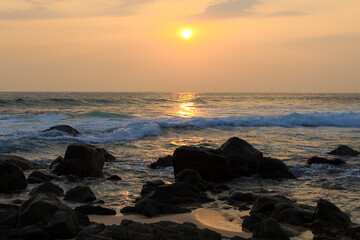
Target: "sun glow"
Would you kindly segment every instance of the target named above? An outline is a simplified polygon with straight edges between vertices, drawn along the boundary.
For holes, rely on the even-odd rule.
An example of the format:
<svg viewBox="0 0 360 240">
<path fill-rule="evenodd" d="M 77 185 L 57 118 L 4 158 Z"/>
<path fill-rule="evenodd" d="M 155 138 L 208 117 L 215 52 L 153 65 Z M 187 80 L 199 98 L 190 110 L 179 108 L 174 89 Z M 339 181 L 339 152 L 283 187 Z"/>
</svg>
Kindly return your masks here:
<svg viewBox="0 0 360 240">
<path fill-rule="evenodd" d="M 188 29 L 187 29 L 183 31 L 182 32 L 181 34 L 183 38 L 187 39 L 191 38 L 192 34 L 192 31 Z"/>
</svg>

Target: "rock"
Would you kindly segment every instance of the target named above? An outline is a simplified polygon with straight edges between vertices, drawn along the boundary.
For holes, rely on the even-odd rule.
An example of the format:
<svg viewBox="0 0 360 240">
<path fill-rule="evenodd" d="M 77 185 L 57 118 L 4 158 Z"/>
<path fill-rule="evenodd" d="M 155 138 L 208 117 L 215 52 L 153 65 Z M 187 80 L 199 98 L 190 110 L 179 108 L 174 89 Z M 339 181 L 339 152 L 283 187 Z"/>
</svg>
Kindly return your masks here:
<svg viewBox="0 0 360 240">
<path fill-rule="evenodd" d="M 251 160 L 255 162 L 263 157 L 263 155 L 260 151 L 256 149 L 250 144 L 244 140 L 241 139 L 236 137 L 233 137 L 229 139 L 217 150 L 219 150 L 226 154 L 226 155 L 239 157 L 242 158 Z"/>
<path fill-rule="evenodd" d="M 8 228 L 12 228 L 16 227 L 17 221 L 18 206 L 14 205 L 2 204 L 0 204 L 0 226 L 5 226 Z"/>
<path fill-rule="evenodd" d="M 116 213 L 116 211 L 112 209 L 99 206 L 88 205 L 85 205 L 77 207 L 76 206 L 75 211 L 77 211 L 87 215 L 115 215 Z"/>
<path fill-rule="evenodd" d="M 222 238 L 221 234 L 218 233 L 208 229 L 201 229 L 200 231 L 199 229 L 198 238 L 200 240 L 221 240 Z"/>
<path fill-rule="evenodd" d="M 80 144 L 70 144 L 67 149 L 64 158 L 61 162 L 59 168 L 57 172 L 58 175 L 73 175 L 84 176 L 97 177 L 101 176 L 104 163 L 105 160 L 103 150 L 94 146 L 90 145 Z"/>
<path fill-rule="evenodd" d="M 211 199 L 206 196 L 206 195 L 201 193 L 201 192 L 196 186 L 186 183 L 175 183 L 173 184 L 160 186 L 156 187 L 155 191 L 154 192 L 151 196 L 151 198 L 156 200 L 160 202 L 167 203 L 178 204 L 198 202 L 203 203 L 212 201 Z"/>
<path fill-rule="evenodd" d="M 167 156 L 158 158 L 159 159 L 155 162 L 151 163 L 149 167 L 152 169 L 156 169 L 158 167 L 168 167 L 173 166 L 173 157 L 170 155 Z"/>
<path fill-rule="evenodd" d="M 143 186 L 141 191 L 141 195 L 145 195 L 149 194 L 153 192 L 157 186 L 165 185 L 165 183 L 161 180 L 155 180 L 151 181 L 147 181 Z"/>
<path fill-rule="evenodd" d="M 360 225 L 359 225 L 353 224 L 355 225 L 348 226 L 348 228 L 346 230 L 345 235 L 352 238 L 353 239 L 360 239 Z"/>
<path fill-rule="evenodd" d="M 329 201 L 322 199 L 320 199 L 315 210 L 314 217 L 314 222 L 309 225 L 309 226 L 316 234 L 320 234 L 324 233 L 330 236 L 336 236 L 339 232 L 344 232 L 348 225 L 351 225 L 351 221 L 349 216 L 344 213 L 337 207 Z"/>
<path fill-rule="evenodd" d="M 308 158 L 306 161 L 307 165 L 318 164 L 322 164 L 337 165 L 346 164 L 346 162 L 338 158 L 332 159 L 328 159 L 320 157 L 319 157 L 313 156 L 315 157 Z"/>
<path fill-rule="evenodd" d="M 57 178 L 56 177 L 50 174 L 46 173 L 42 171 L 33 171 L 29 176 L 27 180 L 27 182 L 31 184 L 35 183 L 39 183 L 48 182 L 55 178 Z"/>
<path fill-rule="evenodd" d="M 237 236 L 233 236 L 235 237 L 230 238 L 230 240 L 250 240 L 248 239 Z"/>
<path fill-rule="evenodd" d="M 185 182 L 190 184 L 197 185 L 202 183 L 202 179 L 198 172 L 194 170 L 190 169 L 185 169 L 183 170 L 175 176 L 175 181 L 178 182 Z"/>
<path fill-rule="evenodd" d="M 94 194 L 91 189 L 87 186 L 78 186 L 74 188 L 69 190 L 66 194 L 64 199 L 71 202 L 83 203 L 92 202 L 96 200 L 96 198 Z"/>
<path fill-rule="evenodd" d="M 145 198 L 138 201 L 134 207 L 126 207 L 121 210 L 121 213 L 125 214 L 130 213 L 134 213 L 143 215 L 149 217 L 153 217 L 162 214 L 174 214 L 191 212 L 191 210 L 184 208 L 178 207 L 174 205 L 166 203 L 161 203 L 153 199 Z"/>
<path fill-rule="evenodd" d="M 38 227 L 34 225 L 30 225 L 30 226 L 23 227 L 12 230 L 10 232 L 8 236 L 8 239 L 25 240 L 34 240 L 53 240 L 54 238 L 49 235 L 49 234 L 42 230 Z"/>
<path fill-rule="evenodd" d="M 112 161 L 116 160 L 116 157 L 109 153 L 108 151 L 103 148 L 99 148 L 102 152 L 103 153 L 105 162 Z"/>
<path fill-rule="evenodd" d="M 273 218 L 280 222 L 290 224 L 296 226 L 305 226 L 313 221 L 313 215 L 314 211 L 309 206 L 299 205 L 292 201 L 285 198 L 275 197 L 259 196 L 255 202 L 250 212 L 251 216 L 256 213 L 260 213 Z"/>
<path fill-rule="evenodd" d="M 52 162 L 50 166 L 50 171 L 53 173 L 57 174 L 60 168 L 60 166 L 63 160 L 63 157 L 60 156 L 58 157 L 53 161 Z"/>
<path fill-rule="evenodd" d="M 264 215 L 259 213 L 256 213 L 249 216 L 245 216 L 243 220 L 242 227 L 244 229 L 246 229 L 250 231 L 253 231 L 256 225 L 261 222 L 265 219 L 265 217 Z"/>
<path fill-rule="evenodd" d="M 108 176 L 107 180 L 116 181 L 120 181 L 123 179 L 119 176 L 117 175 L 113 175 L 109 177 Z"/>
<path fill-rule="evenodd" d="M 68 125 L 56 125 L 58 126 L 54 126 L 48 129 L 42 131 L 44 132 L 55 131 L 53 130 L 64 132 L 75 137 L 79 135 L 81 135 L 81 133 L 79 131 Z"/>
<path fill-rule="evenodd" d="M 283 230 L 279 224 L 276 220 L 271 218 L 267 218 L 261 222 L 256 225 L 253 232 L 252 239 L 255 240 L 290 240 L 290 239 Z"/>
<path fill-rule="evenodd" d="M 34 195 L 29 199 L 22 204 L 19 213 L 19 226 L 22 227 L 31 225 L 35 225 L 48 234 L 52 237 L 62 239 L 67 238 L 71 238 L 75 237 L 79 230 L 79 225 L 77 217 L 75 212 L 69 207 L 64 204 L 53 194 L 46 194 L 40 193 Z"/>
<path fill-rule="evenodd" d="M 46 182 L 33 189 L 32 190 L 29 194 L 31 196 L 38 193 L 52 193 L 58 196 L 63 196 L 64 194 L 64 193 L 63 189 L 58 186 L 57 185 L 50 182 Z"/>
<path fill-rule="evenodd" d="M 352 156 L 356 156 L 360 154 L 360 152 L 357 151 L 353 149 L 348 146 L 344 145 L 339 145 L 337 148 L 327 154 L 336 155 Z"/>
<path fill-rule="evenodd" d="M 9 192 L 9 191 L 25 189 L 27 185 L 27 183 L 23 172 L 21 168 L 16 165 L 6 161 L 0 160 L 0 192 Z"/>
<path fill-rule="evenodd" d="M 337 240 L 337 238 L 333 238 L 324 236 L 315 236 L 314 235 L 313 240 Z"/>
<path fill-rule="evenodd" d="M 6 154 L 0 154 L 0 161 L 4 161 L 10 163 L 11 163 L 19 167 L 24 171 L 38 169 L 42 169 L 46 168 L 46 165 L 33 162 L 18 156 Z"/>
<path fill-rule="evenodd" d="M 253 204 L 258 197 L 258 195 L 255 195 L 251 193 L 234 192 L 230 197 L 231 200 L 235 201 L 239 201 Z"/>
<path fill-rule="evenodd" d="M 259 169 L 259 175 L 264 178 L 281 178 L 292 179 L 296 179 L 295 175 L 291 172 L 285 163 L 284 163 L 280 160 L 272 158 L 265 157 L 261 159 L 260 158 Z"/>
</svg>

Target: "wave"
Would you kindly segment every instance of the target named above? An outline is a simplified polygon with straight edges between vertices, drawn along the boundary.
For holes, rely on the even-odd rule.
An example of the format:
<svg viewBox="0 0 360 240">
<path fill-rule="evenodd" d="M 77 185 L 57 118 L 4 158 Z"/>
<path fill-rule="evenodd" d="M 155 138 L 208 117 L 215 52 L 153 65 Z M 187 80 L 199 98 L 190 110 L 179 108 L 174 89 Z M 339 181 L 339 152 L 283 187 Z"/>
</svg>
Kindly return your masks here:
<svg viewBox="0 0 360 240">
<path fill-rule="evenodd" d="M 133 118 L 133 116 L 128 114 L 114 113 L 110 112 L 98 111 L 92 111 L 88 112 L 74 115 L 77 117 L 85 117 L 102 118 Z"/>
</svg>

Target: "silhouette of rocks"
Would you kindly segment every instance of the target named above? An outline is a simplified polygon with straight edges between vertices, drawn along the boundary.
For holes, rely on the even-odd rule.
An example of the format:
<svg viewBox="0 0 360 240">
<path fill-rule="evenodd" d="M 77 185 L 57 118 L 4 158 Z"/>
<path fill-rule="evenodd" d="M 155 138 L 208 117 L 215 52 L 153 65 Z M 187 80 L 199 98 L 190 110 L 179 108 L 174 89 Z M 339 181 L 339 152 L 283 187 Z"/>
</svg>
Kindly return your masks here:
<svg viewBox="0 0 360 240">
<path fill-rule="evenodd" d="M 43 132 L 47 132 L 55 130 L 58 131 L 64 132 L 70 135 L 75 137 L 79 135 L 81 135 L 81 133 L 79 131 L 68 125 L 57 125 L 45 130 L 43 130 Z"/>
</svg>

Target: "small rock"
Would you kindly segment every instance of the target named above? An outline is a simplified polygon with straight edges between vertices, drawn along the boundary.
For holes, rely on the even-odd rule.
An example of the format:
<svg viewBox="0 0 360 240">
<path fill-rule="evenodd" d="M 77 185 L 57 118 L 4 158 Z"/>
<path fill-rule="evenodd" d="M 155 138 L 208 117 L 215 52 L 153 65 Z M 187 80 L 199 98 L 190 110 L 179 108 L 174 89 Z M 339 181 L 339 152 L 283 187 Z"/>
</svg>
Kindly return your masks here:
<svg viewBox="0 0 360 240">
<path fill-rule="evenodd" d="M 120 181 L 123 179 L 119 176 L 117 175 L 113 175 L 109 177 L 108 176 L 107 180 L 116 181 Z"/>
<path fill-rule="evenodd" d="M 96 198 L 90 187 L 86 186 L 78 186 L 74 188 L 69 190 L 66 194 L 64 199 L 71 202 L 83 203 L 92 202 L 96 200 Z"/>
<path fill-rule="evenodd" d="M 60 156 L 58 157 L 53 161 L 52 162 L 50 166 L 50 171 L 53 173 L 57 174 L 60 168 L 61 164 L 63 160 L 63 157 Z"/>
<path fill-rule="evenodd" d="M 357 151 L 353 149 L 348 146 L 344 145 L 339 145 L 337 148 L 327 154 L 336 155 L 352 156 L 356 156 L 360 154 L 360 152 Z"/>
<path fill-rule="evenodd" d="M 19 167 L 24 171 L 38 169 L 42 169 L 46 168 L 46 165 L 33 162 L 21 157 L 14 155 L 4 154 L 0 154 L 0 161 L 4 161 L 10 163 L 11 163 Z"/>
<path fill-rule="evenodd" d="M 153 192 L 157 186 L 161 186 L 166 184 L 161 180 L 153 180 L 151 181 L 147 181 L 143 186 L 141 191 L 141 195 L 145 195 L 149 194 Z"/>
<path fill-rule="evenodd" d="M 249 216 L 245 216 L 243 220 L 242 227 L 244 229 L 246 229 L 250 231 L 253 231 L 256 225 L 261 222 L 265 219 L 265 216 L 263 214 L 257 213 Z"/>
<path fill-rule="evenodd" d="M 26 189 L 27 185 L 26 179 L 23 172 L 21 168 L 14 164 L 10 163 L 6 161 L 0 160 L 0 192 L 7 192 L 17 190 Z"/>
<path fill-rule="evenodd" d="M 260 160 L 259 171 L 259 175 L 264 178 L 281 178 L 292 179 L 296 179 L 296 177 L 289 169 L 286 164 L 282 161 L 274 158 L 265 157 Z"/>
<path fill-rule="evenodd" d="M 41 171 L 33 171 L 29 176 L 27 179 L 27 182 L 31 184 L 38 183 L 48 182 L 55 178 L 56 177 L 52 175 Z"/>
<path fill-rule="evenodd" d="M 32 190 L 29 194 L 31 196 L 38 193 L 53 193 L 58 196 L 63 196 L 64 194 L 64 193 L 63 189 L 58 186 L 57 185 L 50 182 L 46 182 L 37 187 L 33 189 Z"/>
<path fill-rule="evenodd" d="M 283 230 L 279 224 L 275 219 L 271 218 L 267 218 L 261 222 L 256 225 L 253 232 L 252 239 L 257 240 L 290 240 L 290 239 Z"/>
<path fill-rule="evenodd" d="M 42 131 L 44 132 L 55 131 L 53 130 L 64 132 L 75 137 L 79 135 L 81 135 L 81 133 L 79 131 L 68 125 L 56 125 L 58 126 L 54 126 L 48 129 Z"/>
<path fill-rule="evenodd" d="M 112 209 L 99 206 L 88 205 L 85 205 L 77 207 L 76 206 L 75 211 L 77 211 L 87 215 L 115 215 L 116 213 L 116 211 Z"/>
<path fill-rule="evenodd" d="M 306 162 L 308 165 L 317 164 L 322 164 L 337 165 L 346 164 L 346 162 L 338 158 L 332 159 L 328 159 L 320 157 L 313 156 L 315 157 L 308 158 L 306 161 Z"/>
<path fill-rule="evenodd" d="M 173 166 L 173 157 L 170 155 L 167 156 L 158 158 L 158 160 L 157 161 L 150 164 L 150 168 L 152 169 L 156 169 L 158 167 L 168 167 Z"/>
</svg>

